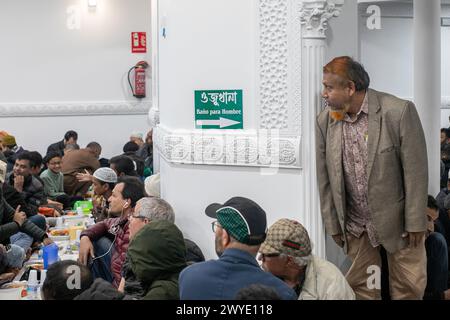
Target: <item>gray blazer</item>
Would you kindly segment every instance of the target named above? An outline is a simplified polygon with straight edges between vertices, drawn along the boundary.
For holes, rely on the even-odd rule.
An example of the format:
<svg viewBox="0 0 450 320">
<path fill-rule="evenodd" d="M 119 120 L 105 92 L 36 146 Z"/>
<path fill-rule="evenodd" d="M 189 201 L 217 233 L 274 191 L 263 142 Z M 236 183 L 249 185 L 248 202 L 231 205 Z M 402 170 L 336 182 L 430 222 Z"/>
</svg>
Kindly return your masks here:
<svg viewBox="0 0 450 320">
<path fill-rule="evenodd" d="M 368 184 L 368 203 L 370 211 L 380 242 L 388 252 L 392 253 L 407 246 L 406 239 L 402 238 L 402 232 L 421 232 L 426 231 L 427 223 L 425 212 L 427 203 L 428 185 L 428 169 L 426 144 L 424 134 L 417 111 L 413 103 L 388 94 L 369 89 L 368 94 L 369 111 L 368 120 L 368 162 L 367 166 Z M 346 221 L 346 197 L 342 159 L 342 121 L 336 121 L 329 116 L 329 107 L 317 116 L 316 131 L 316 164 L 322 217 L 328 234 L 333 235 L 344 234 L 345 243 L 343 251 L 347 252 L 346 233 L 345 227 Z"/>
</svg>

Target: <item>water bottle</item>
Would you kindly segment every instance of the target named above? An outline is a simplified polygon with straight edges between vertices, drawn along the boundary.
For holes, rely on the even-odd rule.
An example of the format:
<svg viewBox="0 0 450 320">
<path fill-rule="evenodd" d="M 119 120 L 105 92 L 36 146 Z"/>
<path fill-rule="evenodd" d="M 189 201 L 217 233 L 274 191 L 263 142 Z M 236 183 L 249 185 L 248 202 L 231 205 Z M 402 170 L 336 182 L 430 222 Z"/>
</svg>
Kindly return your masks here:
<svg viewBox="0 0 450 320">
<path fill-rule="evenodd" d="M 30 270 L 29 276 L 27 284 L 27 300 L 38 300 L 39 298 L 39 292 L 38 294 L 39 285 L 37 279 L 37 271 L 35 270 Z"/>
<path fill-rule="evenodd" d="M 44 269 L 48 269 L 49 266 L 53 263 L 58 261 L 58 246 L 54 243 L 44 246 L 43 251 Z"/>
</svg>

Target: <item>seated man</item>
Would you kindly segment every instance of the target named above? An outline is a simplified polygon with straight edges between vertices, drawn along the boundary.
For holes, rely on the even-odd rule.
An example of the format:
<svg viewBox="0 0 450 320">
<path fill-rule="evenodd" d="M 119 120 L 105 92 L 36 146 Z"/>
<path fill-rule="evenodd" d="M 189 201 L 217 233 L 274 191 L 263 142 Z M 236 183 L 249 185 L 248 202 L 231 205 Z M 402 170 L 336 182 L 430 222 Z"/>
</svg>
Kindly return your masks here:
<svg viewBox="0 0 450 320">
<path fill-rule="evenodd" d="M 109 168 L 102 167 L 97 169 L 92 176 L 92 180 L 94 196 L 94 204 L 94 208 L 93 213 L 96 223 L 110 217 L 108 214 L 109 209 L 109 205 L 108 200 L 111 196 L 114 188 L 117 182 L 117 175 L 113 170 Z"/>
<path fill-rule="evenodd" d="M 31 166 L 32 168 L 33 159 L 30 152 L 26 151 L 18 155 L 14 165 L 13 172 L 10 172 L 6 177 L 6 181 L 12 186 L 21 194 L 21 196 L 28 206 L 37 211 L 39 206 L 46 203 L 46 198 L 44 194 L 44 189 L 43 185 L 36 177 L 32 175 Z"/>
<path fill-rule="evenodd" d="M 60 206 L 60 208 L 70 209 L 77 200 L 83 200 L 83 197 L 77 196 L 71 196 L 67 195 L 64 191 L 64 177 L 61 171 L 62 169 L 62 157 L 59 153 L 55 152 L 49 152 L 43 160 L 47 168 L 40 174 L 40 178 L 43 183 L 44 187 L 44 193 L 47 198 L 47 203 L 53 205 Z"/>
<path fill-rule="evenodd" d="M 152 139 L 153 129 L 152 129 L 147 133 L 146 137 L 145 142 L 135 154 L 143 159 L 144 159 L 145 171 L 144 169 L 145 174 L 144 175 L 145 177 L 149 176 L 153 174 L 153 144 Z"/>
<path fill-rule="evenodd" d="M 135 143 L 138 147 L 138 148 L 142 146 L 144 144 L 143 137 L 143 133 L 141 132 L 135 131 L 134 130 L 130 136 L 130 142 L 131 142 Z M 125 153 L 125 150 L 124 151 Z"/>
<path fill-rule="evenodd" d="M 49 152 L 54 152 L 59 153 L 61 157 L 64 155 L 64 150 L 67 144 L 76 144 L 77 142 L 78 136 L 77 132 L 73 131 L 74 130 L 70 130 L 65 133 L 64 138 L 63 140 L 52 144 L 48 147 L 46 155 L 47 154 L 51 153 Z"/>
<path fill-rule="evenodd" d="M 20 206 L 15 210 L 7 203 L 3 197 L 3 192 L 0 192 L 0 243 L 5 245 L 9 243 L 11 237 L 11 242 L 22 247 L 26 252 L 34 241 L 42 242 L 46 245 L 53 243 L 51 239 L 49 239 L 45 231 L 37 226 L 27 218 L 26 214 L 20 210 Z M 30 237 L 30 240 L 19 238 L 16 242 L 14 236 L 20 232 Z"/>
<path fill-rule="evenodd" d="M 90 265 L 94 278 L 101 278 L 113 284 L 117 289 L 121 279 L 121 271 L 123 263 L 125 259 L 129 241 L 129 222 L 128 217 L 133 212 L 137 201 L 144 196 L 144 187 L 142 182 L 136 177 L 124 177 L 119 179 L 109 199 L 109 214 L 114 217 L 102 221 L 97 223 L 81 233 L 79 257 L 80 262 L 85 265 Z"/>
<path fill-rule="evenodd" d="M 428 199 L 426 215 L 428 220 L 428 227 L 427 236 L 425 241 L 425 245 L 427 257 L 427 284 L 424 296 L 424 300 L 450 300 L 450 289 L 448 289 L 448 250 L 447 243 L 443 234 L 435 231 L 435 222 L 439 216 L 439 209 L 435 199 L 429 194 Z"/>
<path fill-rule="evenodd" d="M 148 197 L 142 197 L 136 204 L 133 214 L 129 216 L 130 223 L 129 227 L 130 233 L 130 240 L 133 239 L 134 235 L 140 231 L 143 227 L 151 222 L 160 221 L 168 221 L 174 224 L 175 217 L 174 212 L 169 203 L 161 199 L 150 198 Z M 142 287 L 139 280 L 137 280 L 135 274 L 134 274 L 130 265 L 130 258 L 128 253 L 122 269 L 122 278 L 119 287 L 119 291 L 125 292 L 127 294 L 135 297 L 139 299 L 142 298 Z"/>
<path fill-rule="evenodd" d="M 130 217 L 130 223 L 129 227 L 130 233 L 130 241 L 145 225 L 158 221 L 168 221 L 173 224 L 175 220 L 175 214 L 170 204 L 163 199 L 151 197 L 144 197 L 138 201 L 135 207 L 134 212 Z M 131 262 L 130 257 L 128 253 L 122 269 L 122 279 L 119 287 L 119 291 L 124 292 L 128 295 L 135 297 L 139 299 L 142 298 L 142 286 L 140 281 L 136 279 L 136 276 L 131 267 L 130 262 Z M 189 265 L 194 263 L 201 262 L 205 260 L 201 249 L 192 241 L 184 238 L 185 254 L 185 262 Z M 178 285 L 178 277 L 177 279 L 177 287 Z M 177 300 L 178 298 L 178 290 L 177 292 Z"/>
<path fill-rule="evenodd" d="M 41 294 L 42 300 L 72 300 L 86 290 L 89 289 L 93 282 L 93 279 L 90 270 L 85 266 L 76 261 L 68 260 L 56 262 L 49 266 L 46 277 L 41 289 Z M 78 275 L 78 278 L 74 277 Z"/>
<path fill-rule="evenodd" d="M 4 245 L 0 244 L 0 287 L 2 282 L 11 282 L 18 273 L 22 267 L 25 259 L 25 251 L 21 247 L 14 245 L 2 246 Z"/>
<path fill-rule="evenodd" d="M 116 173 L 118 177 L 125 176 L 137 176 L 135 163 L 133 161 L 130 157 L 122 155 L 118 156 L 115 156 L 109 160 L 110 166 L 110 168 L 114 170 Z"/>
<path fill-rule="evenodd" d="M 297 296 L 294 291 L 282 281 L 271 274 L 263 271 L 258 264 L 255 258 L 261 244 L 266 236 L 266 214 L 262 208 L 252 200 L 240 197 L 233 197 L 223 204 L 210 204 L 205 211 L 207 216 L 218 219 L 212 224 L 215 235 L 216 251 L 220 259 L 193 264 L 182 271 L 179 278 L 180 300 L 229 300 L 234 299 L 240 290 L 252 284 L 261 284 L 274 288 L 282 299 L 289 300 L 295 300 Z"/>
<path fill-rule="evenodd" d="M 306 229 L 297 221 L 286 219 L 281 219 L 271 226 L 268 231 L 267 237 L 261 246 L 259 251 L 262 262 L 263 269 L 284 280 L 287 285 L 295 290 L 299 300 L 355 300 L 355 295 L 352 289 L 347 282 L 344 276 L 336 266 L 329 262 L 311 254 L 311 244 L 309 236 Z"/>
<path fill-rule="evenodd" d="M 62 172 L 64 176 L 64 189 L 67 194 L 71 196 L 84 196 L 92 183 L 90 182 L 79 181 L 75 176 L 79 173 L 84 173 L 86 169 L 91 173 L 100 167 L 98 159 L 101 153 L 101 146 L 96 142 L 90 142 L 85 149 L 75 150 L 65 154 L 62 160 Z"/>
<path fill-rule="evenodd" d="M 55 201 L 62 202 L 60 197 L 67 197 L 67 195 L 64 191 L 64 177 L 61 171 L 62 156 L 57 152 L 50 152 L 45 156 L 44 160 L 43 160 L 47 168 L 47 169 L 40 174 L 40 177 L 43 182 L 44 186 L 44 192 L 45 196 L 50 199 Z"/>
<path fill-rule="evenodd" d="M 124 293 L 137 299 L 152 300 L 179 300 L 178 278 L 180 273 L 186 266 L 186 250 L 182 233 L 172 222 L 165 220 L 157 220 L 142 226 L 136 233 L 132 232 L 132 228 L 133 220 L 148 219 L 144 216 L 140 216 L 138 211 L 131 215 L 130 230 L 130 243 L 127 254 L 129 263 L 129 268 L 125 275 L 125 288 Z"/>
</svg>

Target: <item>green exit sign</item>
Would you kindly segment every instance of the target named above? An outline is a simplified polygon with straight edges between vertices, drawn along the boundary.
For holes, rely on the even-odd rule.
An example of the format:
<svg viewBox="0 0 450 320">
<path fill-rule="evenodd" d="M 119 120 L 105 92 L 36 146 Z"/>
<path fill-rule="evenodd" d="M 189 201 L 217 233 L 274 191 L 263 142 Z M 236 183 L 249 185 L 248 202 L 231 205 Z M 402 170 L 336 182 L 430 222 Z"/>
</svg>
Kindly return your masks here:
<svg viewBox="0 0 450 320">
<path fill-rule="evenodd" d="M 197 90 L 195 93 L 195 125 L 196 129 L 243 129 L 243 112 L 242 108 L 243 104 L 243 97 L 242 90 Z"/>
</svg>

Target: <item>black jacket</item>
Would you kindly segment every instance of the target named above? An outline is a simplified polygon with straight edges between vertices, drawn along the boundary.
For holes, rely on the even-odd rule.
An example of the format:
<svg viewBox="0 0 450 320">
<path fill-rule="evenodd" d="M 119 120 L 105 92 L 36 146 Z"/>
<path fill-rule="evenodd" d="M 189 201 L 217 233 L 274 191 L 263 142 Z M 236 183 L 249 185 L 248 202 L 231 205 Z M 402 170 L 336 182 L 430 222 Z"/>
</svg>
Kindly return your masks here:
<svg viewBox="0 0 450 320">
<path fill-rule="evenodd" d="M 20 192 L 20 195 L 29 207 L 36 212 L 39 206 L 47 203 L 47 200 L 44 194 L 44 189 L 43 184 L 35 177 L 31 175 L 25 178 L 22 192 Z M 6 180 L 10 186 L 14 187 L 14 175 L 12 171 L 7 175 Z"/>
<path fill-rule="evenodd" d="M 37 241 L 41 241 L 47 236 L 45 232 L 33 223 L 27 220 L 23 223 L 21 227 L 14 221 L 15 210 L 7 203 L 3 197 L 2 192 L 0 192 L 0 243 L 5 244 L 9 244 L 9 238 L 13 235 L 20 231 L 27 234 L 32 237 Z"/>
<path fill-rule="evenodd" d="M 86 290 L 82 293 L 73 299 L 75 300 L 123 300 L 125 297 L 125 295 L 112 286 L 110 283 L 98 277 L 94 282 L 89 289 Z"/>
<path fill-rule="evenodd" d="M 65 147 L 64 140 L 61 140 L 61 141 L 54 143 L 49 146 L 48 145 L 47 154 L 48 154 L 51 152 L 55 152 L 60 153 L 61 157 L 62 156 L 64 155 L 64 151 Z"/>
<path fill-rule="evenodd" d="M 3 185 L 3 196 L 6 202 L 13 208 L 17 208 L 18 205 L 21 205 L 20 210 L 26 213 L 27 217 L 34 216 L 37 212 L 37 207 L 35 206 L 29 206 L 26 202 L 22 196 L 20 192 L 19 192 L 12 186 L 5 182 Z"/>
</svg>

